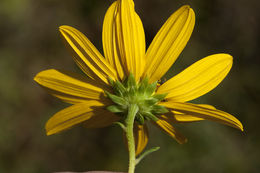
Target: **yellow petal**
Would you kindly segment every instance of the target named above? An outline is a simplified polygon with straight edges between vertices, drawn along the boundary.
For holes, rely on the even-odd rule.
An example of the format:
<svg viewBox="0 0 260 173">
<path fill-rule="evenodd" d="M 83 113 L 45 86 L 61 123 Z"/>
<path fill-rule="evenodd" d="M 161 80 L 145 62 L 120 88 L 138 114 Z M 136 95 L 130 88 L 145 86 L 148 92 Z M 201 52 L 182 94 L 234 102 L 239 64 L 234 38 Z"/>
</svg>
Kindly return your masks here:
<svg viewBox="0 0 260 173">
<path fill-rule="evenodd" d="M 103 85 L 93 80 L 71 72 L 62 71 L 62 70 L 49 69 L 41 72 L 36 75 L 34 79 L 36 82 L 45 88 L 53 95 L 61 99 L 66 102 L 74 104 L 87 101 L 89 99 L 94 99 L 98 100 L 104 97 L 104 93 L 103 89 L 107 90 L 106 86 Z"/>
<path fill-rule="evenodd" d="M 116 17 L 116 37 L 120 55 L 122 63 L 123 63 L 125 69 L 128 74 L 131 72 L 133 73 L 137 81 L 138 81 L 143 72 L 145 61 L 144 57 L 145 55 L 145 36 L 143 26 L 141 21 L 139 17 L 136 13 L 134 8 L 134 4 L 132 0 L 118 0 L 118 13 Z"/>
<path fill-rule="evenodd" d="M 159 120 L 155 122 L 153 122 L 156 126 L 162 130 L 175 139 L 178 143 L 182 144 L 187 142 L 187 138 L 185 137 L 179 132 L 170 124 L 170 120 L 166 116 L 162 115 L 163 116 L 159 117 Z"/>
<path fill-rule="evenodd" d="M 174 13 L 169 18 L 159 31 L 153 40 L 147 51 L 146 56 L 146 64 L 144 72 L 144 76 L 149 76 L 150 82 L 154 82 L 158 80 L 165 74 L 175 61 L 186 45 L 190 37 L 194 27 L 195 21 L 195 15 L 193 10 L 188 6 L 183 6 Z"/>
<path fill-rule="evenodd" d="M 46 128 L 47 135 L 51 135 L 65 130 L 73 126 L 88 120 L 94 116 L 101 114 L 105 116 L 103 110 L 104 108 L 105 110 L 105 105 L 102 103 L 96 100 L 90 100 L 84 103 L 75 104 L 60 111 L 51 117 L 46 124 L 45 128 Z"/>
<path fill-rule="evenodd" d="M 160 105 L 162 105 L 166 107 L 185 114 L 195 116 L 193 117 L 203 118 L 203 119 L 215 121 L 223 124 L 228 125 L 232 127 L 240 129 L 242 132 L 243 130 L 243 126 L 240 121 L 233 116 L 223 111 L 215 109 L 208 108 L 194 104 L 190 103 L 170 102 L 161 102 Z"/>
<path fill-rule="evenodd" d="M 104 58 L 91 42 L 88 40 L 86 36 L 79 31 L 72 27 L 68 26 L 60 26 L 59 30 L 60 30 L 61 34 L 65 40 L 65 44 L 72 54 L 74 59 L 79 67 L 90 77 L 96 80 L 100 80 L 108 84 L 107 78 L 108 76 L 114 80 L 116 79 L 116 74 L 115 70 L 111 66 Z"/>
<path fill-rule="evenodd" d="M 193 122 L 205 120 L 205 119 L 194 116 L 187 114 L 183 113 L 173 110 L 172 109 L 169 113 L 165 114 L 169 119 L 170 120 L 174 123 L 184 123 Z M 198 104 L 199 106 L 211 109 L 217 109 L 214 106 L 205 104 Z"/>
<path fill-rule="evenodd" d="M 114 69 L 116 69 L 118 77 L 119 78 L 122 80 L 127 77 L 123 69 L 123 67 L 120 57 L 119 59 L 120 55 L 118 44 L 118 41 L 116 35 L 116 17 L 118 14 L 118 1 L 116 1 L 110 6 L 106 13 L 103 24 L 103 30 L 102 34 L 103 46 L 104 54 L 106 59 Z"/>
<path fill-rule="evenodd" d="M 149 138 L 147 126 L 144 124 L 145 125 L 141 125 L 137 123 L 135 123 L 134 126 L 134 132 L 135 142 L 136 152 L 136 156 L 140 154 L 143 151 L 146 146 L 148 142 L 148 136 Z"/>
<path fill-rule="evenodd" d="M 169 116 L 173 123 L 184 123 L 193 122 L 205 120 L 203 118 L 195 117 L 191 115 L 185 114 L 180 114 L 176 113 L 172 114 L 168 113 L 167 116 Z"/>
<path fill-rule="evenodd" d="M 87 121 L 83 122 L 84 127 L 89 128 L 102 128 L 108 126 L 109 126 L 115 122 L 118 122 L 120 119 L 120 117 L 111 112 L 108 111 L 104 109 L 99 109 L 97 114 L 89 119 Z"/>
<path fill-rule="evenodd" d="M 202 59 L 193 64 L 180 73 L 169 80 L 159 87 L 157 93 L 169 93 L 165 98 L 178 102 L 185 102 L 199 97 L 205 94 L 215 88 L 226 76 L 230 70 L 232 66 L 232 59 L 233 59 L 230 55 L 226 54 L 215 54 Z"/>
</svg>

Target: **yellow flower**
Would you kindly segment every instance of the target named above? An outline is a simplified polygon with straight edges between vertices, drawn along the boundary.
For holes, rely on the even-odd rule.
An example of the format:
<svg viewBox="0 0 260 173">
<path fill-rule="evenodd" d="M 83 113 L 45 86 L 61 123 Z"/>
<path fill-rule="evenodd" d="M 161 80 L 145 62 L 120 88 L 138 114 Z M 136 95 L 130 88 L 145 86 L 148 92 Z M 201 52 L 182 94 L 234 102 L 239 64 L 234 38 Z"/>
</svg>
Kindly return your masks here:
<svg viewBox="0 0 260 173">
<path fill-rule="evenodd" d="M 61 26 L 59 30 L 65 41 L 66 45 L 71 52 L 76 63 L 88 77 L 61 70 L 50 69 L 37 74 L 34 80 L 49 91 L 53 95 L 73 105 L 62 110 L 49 119 L 46 125 L 47 135 L 58 133 L 80 123 L 84 123 L 85 126 L 91 128 L 104 127 L 118 121 L 123 117 L 118 114 L 113 112 L 124 112 L 127 107 L 128 101 L 138 100 L 139 111 L 137 114 L 134 129 L 136 148 L 136 154 L 139 154 L 145 147 L 148 141 L 148 133 L 146 125 L 147 120 L 151 120 L 151 122 L 174 138 L 180 143 L 184 143 L 188 140 L 173 127 L 173 123 L 191 122 L 205 120 L 211 120 L 243 130 L 242 124 L 235 117 L 212 106 L 204 104 L 200 104 L 186 103 L 189 101 L 198 98 L 213 89 L 225 78 L 232 66 L 232 56 L 225 54 L 216 54 L 206 57 L 195 63 L 180 73 L 161 85 L 154 85 L 167 71 L 170 68 L 184 48 L 190 37 L 194 27 L 195 17 L 193 10 L 188 6 L 183 6 L 171 15 L 159 31 L 146 52 L 145 43 L 145 36 L 143 26 L 141 21 L 134 9 L 134 4 L 132 0 L 118 0 L 111 5 L 107 11 L 104 19 L 102 36 L 103 42 L 104 58 L 101 54 L 87 38 L 81 32 L 70 26 Z M 127 86 L 132 89 L 127 89 L 127 97 L 138 90 L 139 95 L 129 100 L 125 99 L 126 95 L 119 92 L 121 94 L 116 93 L 115 89 Z M 142 92 L 140 85 L 146 85 L 151 90 Z M 142 107 L 144 101 L 154 106 L 153 107 Z M 123 84 L 127 80 L 135 84 Z M 166 107 L 169 112 L 163 111 Z M 131 75 L 135 80 L 131 80 Z"/>
</svg>

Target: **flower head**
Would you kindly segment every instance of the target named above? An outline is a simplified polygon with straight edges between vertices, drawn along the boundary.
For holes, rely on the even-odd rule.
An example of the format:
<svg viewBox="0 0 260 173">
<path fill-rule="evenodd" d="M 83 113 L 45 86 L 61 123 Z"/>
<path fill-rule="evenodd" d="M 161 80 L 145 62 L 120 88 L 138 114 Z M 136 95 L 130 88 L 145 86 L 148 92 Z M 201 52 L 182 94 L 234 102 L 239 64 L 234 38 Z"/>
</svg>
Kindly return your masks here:
<svg viewBox="0 0 260 173">
<path fill-rule="evenodd" d="M 148 132 L 146 124 L 149 121 L 167 133 L 180 143 L 184 143 L 188 140 L 173 127 L 174 123 L 192 122 L 206 120 L 211 120 L 243 130 L 242 124 L 233 116 L 210 105 L 187 103 L 189 101 L 197 98 L 205 94 L 213 89 L 223 80 L 230 70 L 232 65 L 232 56 L 225 54 L 215 54 L 203 58 L 161 85 L 156 82 L 165 74 L 175 61 L 184 48 L 190 37 L 194 27 L 195 17 L 193 10 L 188 6 L 183 6 L 171 15 L 156 35 L 148 49 L 145 48 L 145 36 L 143 26 L 141 21 L 134 9 L 134 4 L 132 0 L 117 0 L 108 9 L 104 19 L 102 36 L 103 40 L 104 57 L 87 38 L 81 32 L 74 28 L 69 26 L 61 26 L 59 30 L 76 63 L 88 77 L 61 70 L 50 69 L 38 73 L 34 79 L 39 84 L 45 88 L 53 95 L 66 102 L 73 104 L 57 113 L 49 119 L 46 125 L 47 135 L 58 133 L 80 123 L 90 128 L 105 127 L 124 118 L 125 113 L 128 111 L 129 105 L 135 104 L 139 107 L 135 117 L 135 125 L 134 130 L 136 146 L 136 154 L 139 154 L 146 146 L 148 139 Z"/>
</svg>

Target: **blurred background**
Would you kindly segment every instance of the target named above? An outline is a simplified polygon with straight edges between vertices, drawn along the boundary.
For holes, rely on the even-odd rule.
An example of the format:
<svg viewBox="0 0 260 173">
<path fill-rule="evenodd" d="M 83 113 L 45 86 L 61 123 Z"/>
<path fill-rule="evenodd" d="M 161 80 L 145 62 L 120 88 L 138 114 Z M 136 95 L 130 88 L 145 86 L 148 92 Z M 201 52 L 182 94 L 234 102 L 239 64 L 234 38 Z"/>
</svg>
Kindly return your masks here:
<svg viewBox="0 0 260 173">
<path fill-rule="evenodd" d="M 46 173 L 56 171 L 76 171 L 105 170 L 124 171 L 127 167 L 127 152 L 123 142 L 121 128 L 113 126 L 102 129 L 88 129 L 78 126 L 60 134 L 47 137 L 44 128 L 45 122 L 56 112 L 68 105 L 51 96 L 42 89 L 33 81 L 33 77 L 39 72 L 45 69 L 58 68 L 79 72 L 70 55 L 64 47 L 58 32 L 58 26 L 65 24 L 73 26 L 85 33 L 97 48 L 102 52 L 102 24 L 104 15 L 112 0 L 69 0 L 65 1 L 55 0 L 0 0 L 0 173 Z M 148 147 L 161 146 L 160 150 L 145 159 L 137 168 L 136 173 L 188 173 L 192 172 L 209 173 L 256 173 L 260 172 L 260 140 L 259 136 L 260 128 L 260 108 L 260 82 L 259 78 L 260 72 L 259 52 L 260 40 L 260 17 L 259 13 L 260 5 L 259 0 L 191 0 L 135 0 L 136 10 L 142 19 L 146 33 L 146 40 L 148 46 L 161 26 L 172 13 L 184 4 L 190 4 L 196 14 L 196 25 L 192 36 L 188 44 L 170 71 L 166 74 L 166 78 L 171 77 L 201 58 L 214 53 L 228 53 L 234 56 L 234 65 L 226 79 L 214 90 L 194 102 L 211 104 L 234 115 L 244 124 L 245 132 L 212 122 L 202 122 L 176 125 L 179 129 L 189 140 L 187 144 L 181 145 L 159 130 L 149 126 L 150 136 Z"/>
</svg>

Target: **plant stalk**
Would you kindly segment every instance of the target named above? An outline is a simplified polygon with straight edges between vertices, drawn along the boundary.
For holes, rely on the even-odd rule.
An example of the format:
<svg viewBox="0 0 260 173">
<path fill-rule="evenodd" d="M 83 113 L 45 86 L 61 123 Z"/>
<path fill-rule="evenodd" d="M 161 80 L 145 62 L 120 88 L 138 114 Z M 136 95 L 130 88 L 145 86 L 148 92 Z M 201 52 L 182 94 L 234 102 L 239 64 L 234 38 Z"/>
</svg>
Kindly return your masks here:
<svg viewBox="0 0 260 173">
<path fill-rule="evenodd" d="M 136 158 L 135 155 L 135 144 L 133 130 L 134 122 L 136 114 L 137 113 L 139 108 L 138 107 L 136 104 L 133 104 L 129 106 L 128 113 L 127 117 L 125 121 L 126 126 L 125 133 L 126 131 L 126 136 L 128 144 L 129 158 L 129 162 L 128 173 L 134 173 L 135 167 Z"/>
</svg>

